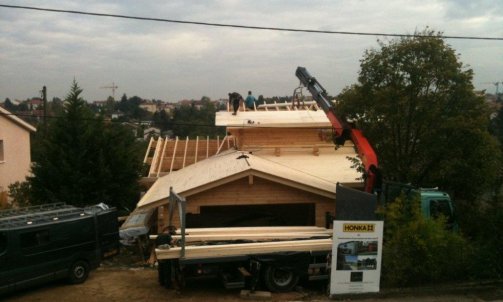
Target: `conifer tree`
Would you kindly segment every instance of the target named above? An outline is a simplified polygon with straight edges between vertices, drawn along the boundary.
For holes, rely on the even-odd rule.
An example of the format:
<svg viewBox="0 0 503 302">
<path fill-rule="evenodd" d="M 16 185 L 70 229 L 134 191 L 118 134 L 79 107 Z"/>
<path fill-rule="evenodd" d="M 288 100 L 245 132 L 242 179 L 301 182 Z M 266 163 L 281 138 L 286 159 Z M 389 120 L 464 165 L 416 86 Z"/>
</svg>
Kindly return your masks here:
<svg viewBox="0 0 503 302">
<path fill-rule="evenodd" d="M 132 208 L 138 200 L 138 187 L 137 183 L 141 167 L 139 154 L 140 150 L 136 147 L 133 134 L 118 125 L 105 124 L 103 120 L 95 117 L 81 96 L 82 90 L 74 80 L 70 91 L 65 100 L 65 109 L 62 115 L 52 121 L 45 130 L 40 133 L 39 143 L 34 155 L 35 161 L 32 168 L 33 175 L 29 180 L 32 190 L 32 203 L 37 204 L 55 202 L 64 202 L 78 206 L 96 204 L 102 202 L 112 206 Z"/>
</svg>

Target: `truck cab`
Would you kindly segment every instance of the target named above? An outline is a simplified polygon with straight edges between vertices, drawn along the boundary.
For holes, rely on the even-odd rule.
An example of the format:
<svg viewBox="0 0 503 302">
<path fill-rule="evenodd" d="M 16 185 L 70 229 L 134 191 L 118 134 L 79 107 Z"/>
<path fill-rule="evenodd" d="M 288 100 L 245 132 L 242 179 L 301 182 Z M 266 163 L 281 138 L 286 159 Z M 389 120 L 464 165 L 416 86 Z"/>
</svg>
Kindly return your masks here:
<svg viewBox="0 0 503 302">
<path fill-rule="evenodd" d="M 457 230 L 457 225 L 455 217 L 455 210 L 449 194 L 436 188 L 417 188 L 408 184 L 393 182 L 384 182 L 382 190 L 379 194 L 373 194 L 354 188 L 348 187 L 338 183 L 336 187 L 336 213 L 335 217 L 329 217 L 338 220 L 376 220 L 380 219 L 376 213 L 378 205 L 384 206 L 395 201 L 397 197 L 404 196 L 406 202 L 410 202 L 417 198 L 420 200 L 420 208 L 422 216 L 427 219 L 434 219 L 445 216 L 447 229 Z"/>
<path fill-rule="evenodd" d="M 401 194 L 405 194 L 407 200 L 411 200 L 419 195 L 422 217 L 436 219 L 443 215 L 446 219 L 447 228 L 456 228 L 455 217 L 455 210 L 449 194 L 436 188 L 416 188 L 410 185 L 396 182 L 384 182 L 383 194 L 384 196 L 380 201 L 386 203 L 392 202 Z"/>
<path fill-rule="evenodd" d="M 424 217 L 429 218 L 438 218 L 442 215 L 446 217 L 447 221 L 446 220 L 447 225 L 453 226 L 455 222 L 454 212 L 454 208 L 450 196 L 446 192 L 440 191 L 437 189 L 420 189 L 412 191 L 420 195 L 422 213 Z"/>
</svg>

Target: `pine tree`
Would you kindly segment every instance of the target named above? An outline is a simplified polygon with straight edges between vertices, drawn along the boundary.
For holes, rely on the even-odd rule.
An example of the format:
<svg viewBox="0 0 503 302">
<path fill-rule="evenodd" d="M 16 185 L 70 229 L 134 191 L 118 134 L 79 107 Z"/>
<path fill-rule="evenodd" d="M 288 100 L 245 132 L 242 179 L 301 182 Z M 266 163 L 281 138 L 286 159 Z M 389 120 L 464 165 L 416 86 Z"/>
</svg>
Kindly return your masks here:
<svg viewBox="0 0 503 302">
<path fill-rule="evenodd" d="M 64 202 L 78 206 L 94 204 L 102 202 L 114 206 L 131 208 L 138 199 L 138 187 L 137 182 L 141 167 L 139 151 L 135 146 L 133 134 L 123 129 L 118 125 L 107 125 L 101 119 L 95 118 L 85 102 L 80 96 L 82 90 L 74 80 L 70 91 L 65 100 L 65 109 L 63 114 L 49 124 L 45 130 L 39 134 L 43 136 L 34 155 L 36 159 L 32 169 L 33 175 L 29 180 L 32 190 L 32 203 Z"/>
</svg>

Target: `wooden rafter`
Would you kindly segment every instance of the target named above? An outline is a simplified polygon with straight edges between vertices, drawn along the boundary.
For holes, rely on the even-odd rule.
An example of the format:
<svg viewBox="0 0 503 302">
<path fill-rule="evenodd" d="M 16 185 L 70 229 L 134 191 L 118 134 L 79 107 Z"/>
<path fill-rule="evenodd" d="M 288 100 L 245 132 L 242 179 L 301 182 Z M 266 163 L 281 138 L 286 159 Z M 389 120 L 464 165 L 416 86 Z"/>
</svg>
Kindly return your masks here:
<svg viewBox="0 0 503 302">
<path fill-rule="evenodd" d="M 159 157 L 161 153 L 161 151 L 163 140 L 162 138 L 158 138 L 157 142 L 156 143 L 156 148 L 152 160 L 149 172 L 149 175 L 156 175 L 156 169 L 159 159 Z"/>
<path fill-rule="evenodd" d="M 182 168 L 184 168 L 185 167 L 187 152 L 189 142 L 189 138 L 187 135 L 186 139 L 184 151 L 183 161 Z"/>
<path fill-rule="evenodd" d="M 195 153 L 194 157 L 195 155 L 194 163 L 197 163 L 198 155 L 199 140 L 199 136 L 197 136 L 196 139 Z"/>
<path fill-rule="evenodd" d="M 152 137 L 150 137 L 150 139 L 145 155 L 143 163 L 147 163 L 147 160 L 149 156 L 151 149 L 151 147 L 154 141 L 154 138 Z"/>
<path fill-rule="evenodd" d="M 164 142 L 161 155 L 160 156 L 160 160 L 158 169 L 157 173 L 157 177 L 159 177 L 160 174 L 162 169 L 163 161 L 164 163 L 165 153 L 166 147 L 168 143 L 168 138 L 166 138 L 165 137 Z"/>
<path fill-rule="evenodd" d="M 179 139 L 177 138 L 179 137 L 176 137 L 175 144 L 173 150 L 173 154 L 171 163 L 169 172 L 170 174 L 173 170 L 174 163 L 176 156 L 177 147 Z"/>
<path fill-rule="evenodd" d="M 207 142 L 206 147 L 207 145 L 206 154 L 206 158 L 210 157 L 209 156 L 209 136 L 207 136 Z"/>
</svg>

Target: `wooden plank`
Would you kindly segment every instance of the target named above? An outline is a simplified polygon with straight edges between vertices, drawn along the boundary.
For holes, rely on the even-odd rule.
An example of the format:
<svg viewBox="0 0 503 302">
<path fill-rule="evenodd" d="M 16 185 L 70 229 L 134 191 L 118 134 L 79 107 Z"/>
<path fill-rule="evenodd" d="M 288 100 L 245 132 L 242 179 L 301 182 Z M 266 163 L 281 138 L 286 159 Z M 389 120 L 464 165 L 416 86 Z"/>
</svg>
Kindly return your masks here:
<svg viewBox="0 0 503 302">
<path fill-rule="evenodd" d="M 260 241 L 283 240 L 308 239 L 311 238 L 330 238 L 332 235 L 332 231 L 328 230 L 325 232 L 299 233 L 295 232 L 279 233 L 262 233 L 264 234 L 256 233 L 230 234 L 222 233 L 224 234 L 186 234 L 186 242 L 188 243 L 192 242 L 211 241 L 219 241 L 242 240 Z M 173 239 L 181 239 L 181 235 L 173 235 Z M 158 235 L 150 235 L 149 238 L 155 240 Z"/>
<path fill-rule="evenodd" d="M 154 139 L 153 137 L 150 137 L 150 139 L 147 149 L 144 159 L 143 163 L 147 163 L 148 156 L 151 150 L 150 150 L 153 143 Z"/>
<path fill-rule="evenodd" d="M 184 151 L 183 161 L 182 168 L 186 167 L 185 166 L 187 154 L 187 151 L 189 142 L 189 138 L 187 135 L 186 140 Z"/>
<path fill-rule="evenodd" d="M 323 232 L 329 230 L 321 227 L 311 226 L 284 226 L 282 227 L 236 227 L 214 228 L 187 228 L 185 233 L 196 234 L 220 234 L 224 233 L 231 234 L 242 233 L 253 234 L 269 232 L 283 233 L 288 232 L 305 232 L 303 233 L 312 232 Z M 176 232 L 179 233 L 179 231 Z"/>
<path fill-rule="evenodd" d="M 199 144 L 199 136 L 197 136 L 196 139 L 195 154 L 195 158 L 194 163 L 197 163 L 197 160 L 199 149 L 198 150 Z"/>
<path fill-rule="evenodd" d="M 199 235 L 192 235 L 190 234 L 186 236 L 186 243 L 195 242 L 206 242 L 217 241 L 240 240 L 260 241 L 283 240 L 308 239 L 313 238 L 331 238 L 331 233 L 267 233 L 265 234 L 227 234 L 205 235 L 207 234 Z M 176 239 L 181 239 L 181 235 L 174 235 L 173 238 Z"/>
<path fill-rule="evenodd" d="M 219 154 L 221 150 L 224 145 L 224 144 L 227 139 L 228 144 L 229 146 L 229 142 L 228 142 L 229 138 L 227 134 L 223 139 L 222 142 L 218 148 L 218 149 L 216 153 L 217 154 Z"/>
<path fill-rule="evenodd" d="M 159 164 L 158 170 L 157 173 L 157 177 L 161 176 L 160 175 L 163 163 L 165 157 L 165 153 L 166 147 L 168 143 L 168 138 L 166 137 L 164 141 L 163 147 L 162 149 L 161 158 Z"/>
<path fill-rule="evenodd" d="M 332 247 L 332 239 L 316 239 L 314 240 L 297 240 L 289 241 L 269 242 L 234 244 L 213 245 L 191 246 L 185 246 L 185 259 L 195 259 L 214 258 L 235 256 L 244 255 L 252 255 L 273 253 L 282 252 L 302 252 L 325 251 L 330 251 Z M 180 258 L 181 247 L 176 247 L 168 249 L 155 249 L 157 259 L 175 259 Z"/>
<path fill-rule="evenodd" d="M 159 137 L 156 142 L 156 146 L 149 171 L 149 176 L 155 176 L 156 174 L 156 169 L 161 151 L 163 140 L 161 137 Z"/>
<path fill-rule="evenodd" d="M 179 139 L 178 140 L 178 136 L 177 135 L 175 142 L 175 144 L 173 150 L 173 154 L 171 163 L 169 173 L 171 173 L 173 169 L 174 161 L 176 156 L 176 152 Z"/>
<path fill-rule="evenodd" d="M 333 230 L 322 227 L 312 226 L 285 226 L 279 227 L 275 226 L 273 227 L 236 227 L 214 228 L 187 228 L 186 231 L 187 236 L 204 235 L 258 235 L 263 235 L 268 233 L 281 234 L 325 234 L 327 233 L 331 234 Z M 157 235 L 151 235 L 150 238 L 153 239 L 157 238 Z M 179 229 L 175 231 L 177 235 L 181 234 Z"/>
</svg>

